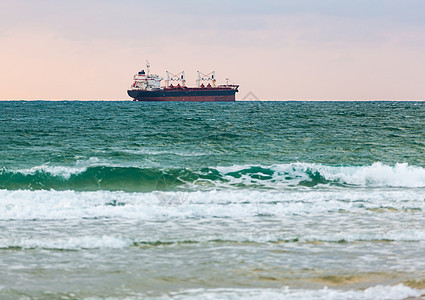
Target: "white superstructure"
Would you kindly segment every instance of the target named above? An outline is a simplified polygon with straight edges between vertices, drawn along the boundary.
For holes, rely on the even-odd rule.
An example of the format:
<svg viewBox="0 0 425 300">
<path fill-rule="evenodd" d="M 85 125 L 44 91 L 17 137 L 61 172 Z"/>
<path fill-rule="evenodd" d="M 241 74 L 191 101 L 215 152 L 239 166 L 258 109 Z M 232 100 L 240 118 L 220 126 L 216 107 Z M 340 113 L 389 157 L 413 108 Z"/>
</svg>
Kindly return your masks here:
<svg viewBox="0 0 425 300">
<path fill-rule="evenodd" d="M 149 71 L 150 66 L 148 62 L 147 63 L 147 73 L 143 70 L 134 75 L 134 81 L 131 87 L 130 86 L 130 90 L 146 90 L 148 91 L 160 89 L 160 83 L 163 78 L 158 75 L 154 74 L 149 74 L 150 69 Z"/>
</svg>

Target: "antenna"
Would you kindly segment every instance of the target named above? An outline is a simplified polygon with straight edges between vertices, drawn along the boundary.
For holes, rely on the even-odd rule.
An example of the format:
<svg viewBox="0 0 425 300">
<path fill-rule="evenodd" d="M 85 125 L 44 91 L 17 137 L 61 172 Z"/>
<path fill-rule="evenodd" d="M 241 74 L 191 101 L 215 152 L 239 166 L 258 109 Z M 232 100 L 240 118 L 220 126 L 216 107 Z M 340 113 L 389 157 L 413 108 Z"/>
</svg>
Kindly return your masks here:
<svg viewBox="0 0 425 300">
<path fill-rule="evenodd" d="M 150 69 L 150 65 L 148 60 L 146 60 L 147 74 L 148 75 L 149 75 Z"/>
</svg>

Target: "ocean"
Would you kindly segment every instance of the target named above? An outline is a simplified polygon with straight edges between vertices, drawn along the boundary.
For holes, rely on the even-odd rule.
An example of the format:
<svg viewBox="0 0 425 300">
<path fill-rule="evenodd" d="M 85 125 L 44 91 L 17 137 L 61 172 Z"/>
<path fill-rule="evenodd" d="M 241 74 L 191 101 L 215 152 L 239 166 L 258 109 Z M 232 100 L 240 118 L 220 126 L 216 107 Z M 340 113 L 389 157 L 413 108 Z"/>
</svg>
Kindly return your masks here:
<svg viewBox="0 0 425 300">
<path fill-rule="evenodd" d="M 154 103 L 111 101 L 2 101 L 0 105 L 0 299 L 408 299 L 425 296 L 425 102 L 306 102 Z"/>
</svg>

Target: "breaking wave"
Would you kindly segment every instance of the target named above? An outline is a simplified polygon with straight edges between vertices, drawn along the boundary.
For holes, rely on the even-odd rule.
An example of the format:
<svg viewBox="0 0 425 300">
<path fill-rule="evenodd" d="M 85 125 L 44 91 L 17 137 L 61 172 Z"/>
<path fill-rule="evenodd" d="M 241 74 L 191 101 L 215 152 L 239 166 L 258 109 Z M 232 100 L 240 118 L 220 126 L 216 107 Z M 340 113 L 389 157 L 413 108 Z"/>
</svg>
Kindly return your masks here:
<svg viewBox="0 0 425 300">
<path fill-rule="evenodd" d="M 422 214 L 425 210 L 424 189 L 414 190 L 372 190 L 354 190 L 349 193 L 343 190 L 337 191 L 320 190 L 308 191 L 273 191 L 255 190 L 248 193 L 242 190 L 204 191 L 188 192 L 166 192 L 130 193 L 119 191 L 92 191 L 88 192 L 43 190 L 36 191 L 20 190 L 13 191 L 7 190 L 0 190 L 0 220 L 48 220 L 112 218 L 146 220 L 152 220 L 172 218 L 184 219 L 197 218 L 242 218 L 260 216 L 277 216 L 310 215 L 328 213 L 336 213 L 342 216 L 348 213 L 373 213 L 378 215 L 411 214 L 409 215 Z"/>
<path fill-rule="evenodd" d="M 280 164 L 269 166 L 248 165 L 224 167 L 186 168 L 153 168 L 100 165 L 84 166 L 56 166 L 44 165 L 22 170 L 9 170 L 5 168 L 0 170 L 0 189 L 15 190 L 19 189 L 40 190 L 74 190 L 78 191 L 119 190 L 130 192 L 172 191 L 181 190 L 187 191 L 232 188 L 276 189 L 299 188 L 311 188 L 331 186 L 342 187 L 403 187 L 412 188 L 425 187 L 425 168 L 414 166 L 410 166 L 406 163 L 401 163 L 391 166 L 377 162 L 369 166 L 330 166 L 319 164 L 302 163 Z"/>
</svg>

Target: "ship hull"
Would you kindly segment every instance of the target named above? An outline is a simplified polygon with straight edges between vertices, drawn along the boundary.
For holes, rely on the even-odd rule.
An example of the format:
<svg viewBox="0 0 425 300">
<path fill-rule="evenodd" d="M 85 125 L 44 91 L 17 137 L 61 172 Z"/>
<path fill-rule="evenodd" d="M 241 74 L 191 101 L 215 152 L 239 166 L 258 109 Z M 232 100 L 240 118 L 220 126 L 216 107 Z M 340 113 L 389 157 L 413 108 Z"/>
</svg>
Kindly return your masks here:
<svg viewBox="0 0 425 300">
<path fill-rule="evenodd" d="M 166 88 L 158 90 L 151 91 L 139 90 L 128 90 L 128 95 L 134 99 L 134 101 L 148 101 L 152 102 L 167 101 L 200 102 L 230 102 L 235 101 L 235 93 L 237 92 L 237 88 Z"/>
</svg>

